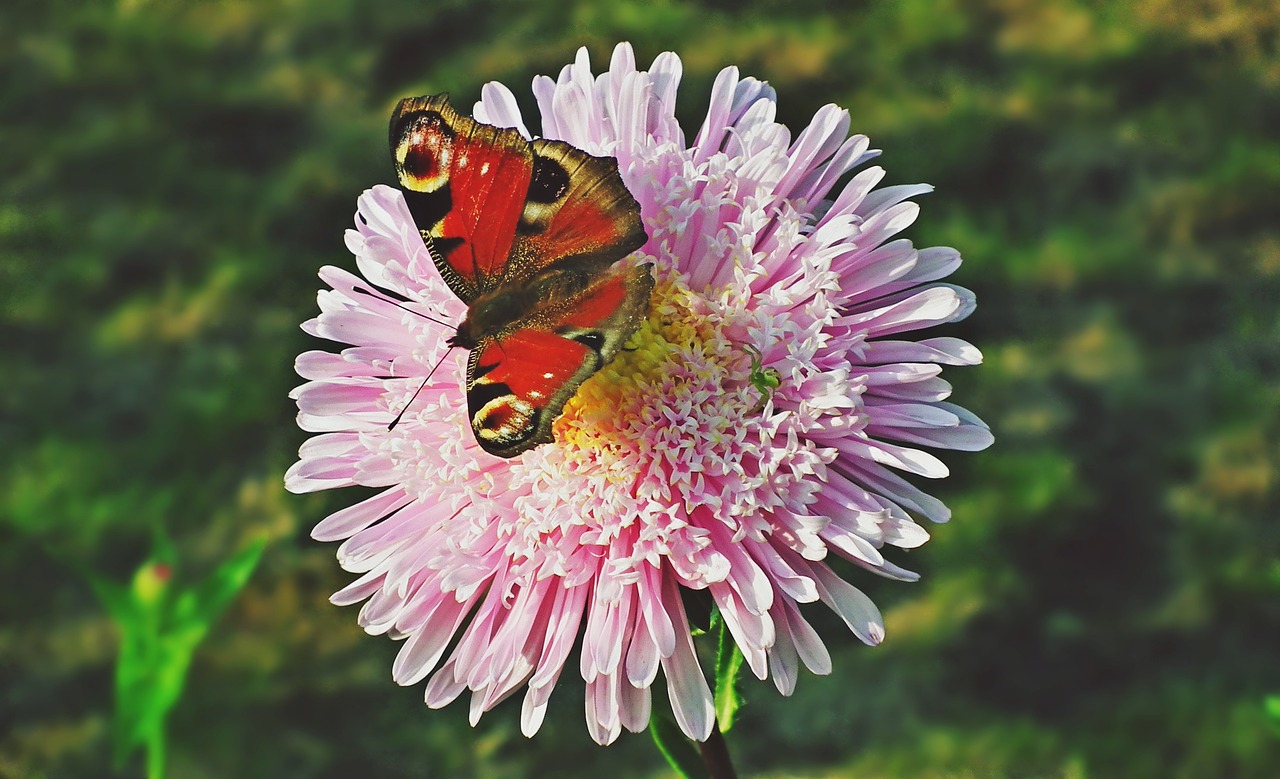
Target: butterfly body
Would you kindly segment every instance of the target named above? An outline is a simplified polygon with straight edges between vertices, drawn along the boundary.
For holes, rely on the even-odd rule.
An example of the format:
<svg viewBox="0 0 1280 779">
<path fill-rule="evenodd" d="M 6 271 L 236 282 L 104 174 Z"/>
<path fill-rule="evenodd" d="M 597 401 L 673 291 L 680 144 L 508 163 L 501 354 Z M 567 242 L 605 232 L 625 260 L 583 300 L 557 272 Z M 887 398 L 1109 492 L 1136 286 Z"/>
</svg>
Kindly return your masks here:
<svg viewBox="0 0 1280 779">
<path fill-rule="evenodd" d="M 402 100 L 392 117 L 390 139 L 398 177 L 410 210 L 446 284 L 469 308 L 448 344 L 470 350 L 466 381 L 469 414 L 477 441 L 489 453 L 508 458 L 552 439 L 551 425 L 580 385 L 615 356 L 646 316 L 653 282 L 648 266 L 618 262 L 647 241 L 637 203 L 623 185 L 614 160 L 590 155 L 560 141 L 526 140 L 516 130 L 495 128 L 456 113 L 444 95 Z"/>
</svg>

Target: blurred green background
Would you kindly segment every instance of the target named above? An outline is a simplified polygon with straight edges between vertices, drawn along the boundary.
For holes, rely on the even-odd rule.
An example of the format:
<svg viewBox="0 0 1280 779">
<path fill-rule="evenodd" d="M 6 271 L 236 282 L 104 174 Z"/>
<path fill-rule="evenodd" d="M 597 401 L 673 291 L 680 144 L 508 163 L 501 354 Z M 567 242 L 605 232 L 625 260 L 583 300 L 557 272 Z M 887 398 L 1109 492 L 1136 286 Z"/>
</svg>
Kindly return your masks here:
<svg viewBox="0 0 1280 779">
<path fill-rule="evenodd" d="M 355 265 L 341 242 L 360 191 L 391 178 L 384 125 L 398 97 L 448 90 L 466 107 L 488 79 L 507 82 L 529 110 L 532 75 L 557 72 L 585 44 L 600 69 L 616 40 L 632 40 L 642 63 L 671 48 L 685 60 L 681 116 L 692 138 L 716 70 L 731 63 L 777 87 L 781 118 L 796 129 L 824 102 L 841 103 L 880 149 L 892 183 L 936 184 L 911 235 L 918 245 L 956 245 L 968 260 L 954 280 L 978 292 L 979 312 L 949 333 L 972 339 L 988 356 L 982 368 L 948 371 L 960 401 L 991 423 L 998 443 L 984 454 L 947 455 L 953 478 L 930 486 L 956 510 L 926 548 L 893 558 L 926 574 L 915 586 L 848 572 L 886 610 L 888 641 L 869 650 L 813 609 L 836 660 L 832 678 L 804 677 L 790 700 L 752 679 L 743 686 L 749 704 L 728 740 L 744 777 L 1280 777 L 1280 722 L 1267 716 L 1266 697 L 1280 694 L 1280 483 L 1280 9 L 1271 1 L 906 0 L 902 2 L 626 0 L 568 3 L 275 0 L 212 2 L 8 2 L 0 7 L 0 571 L 0 777 L 141 777 L 141 761 L 111 774 L 112 672 L 119 639 L 85 573 L 125 582 L 151 552 L 153 527 L 166 527 L 180 556 L 177 580 L 198 580 L 261 535 L 270 541 L 258 571 L 197 652 L 186 694 L 172 716 L 171 777 L 669 777 L 646 735 L 598 749 L 582 725 L 581 682 L 566 673 L 543 731 L 531 741 L 518 734 L 518 698 L 469 728 L 465 703 L 435 713 L 389 679 L 396 643 L 360 632 L 354 610 L 328 606 L 326 597 L 348 580 L 308 527 L 356 494 L 293 497 L 280 482 L 303 437 L 292 421 L 293 355 L 317 345 L 296 327 L 314 312 L 320 264 Z"/>
</svg>

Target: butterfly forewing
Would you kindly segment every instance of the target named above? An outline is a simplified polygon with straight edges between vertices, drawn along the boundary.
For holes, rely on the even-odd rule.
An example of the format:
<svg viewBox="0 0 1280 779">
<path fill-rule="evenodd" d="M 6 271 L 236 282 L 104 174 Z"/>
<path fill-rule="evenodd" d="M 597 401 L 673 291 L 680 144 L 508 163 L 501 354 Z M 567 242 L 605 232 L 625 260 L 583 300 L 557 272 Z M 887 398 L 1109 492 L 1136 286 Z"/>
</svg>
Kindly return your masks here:
<svg viewBox="0 0 1280 779">
<path fill-rule="evenodd" d="M 592 156 L 563 142 L 539 139 L 532 142 L 535 159 L 534 174 L 516 241 L 516 254 L 537 267 L 544 267 L 562 258 L 573 257 L 607 265 L 641 247 L 647 238 L 641 222 L 639 207 L 620 177 L 615 159 Z"/>
<path fill-rule="evenodd" d="M 456 113 L 444 95 L 402 100 L 392 118 L 392 145 L 399 179 L 415 222 L 433 250 L 433 256 L 451 290 L 466 302 L 499 286 L 510 273 L 509 260 L 533 171 L 533 154 L 529 144 L 517 131 L 482 124 Z"/>
</svg>

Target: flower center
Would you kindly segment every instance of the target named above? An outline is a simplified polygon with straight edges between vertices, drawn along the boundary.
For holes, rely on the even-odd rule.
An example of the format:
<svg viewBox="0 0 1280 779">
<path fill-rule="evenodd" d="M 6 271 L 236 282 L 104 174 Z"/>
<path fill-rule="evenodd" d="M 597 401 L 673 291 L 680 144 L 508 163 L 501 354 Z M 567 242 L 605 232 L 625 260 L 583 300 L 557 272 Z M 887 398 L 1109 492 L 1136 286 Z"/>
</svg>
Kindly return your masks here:
<svg viewBox="0 0 1280 779">
<path fill-rule="evenodd" d="M 765 533 L 760 508 L 776 505 L 778 492 L 795 479 L 770 458 L 761 458 L 761 442 L 768 439 L 777 423 L 765 417 L 762 391 L 751 381 L 752 354 L 742 346 L 744 323 L 734 314 L 717 313 L 715 306 L 690 288 L 681 272 L 659 266 L 648 317 L 612 362 L 585 381 L 555 424 L 556 446 L 536 451 L 512 469 L 513 482 L 528 489 L 514 504 L 515 513 L 499 515 L 497 535 L 520 576 L 544 575 L 546 571 L 592 568 L 608 559 L 611 572 L 629 577 L 660 558 L 672 560 L 685 580 L 718 581 L 728 571 L 722 556 L 714 549 L 710 534 Z"/>
</svg>

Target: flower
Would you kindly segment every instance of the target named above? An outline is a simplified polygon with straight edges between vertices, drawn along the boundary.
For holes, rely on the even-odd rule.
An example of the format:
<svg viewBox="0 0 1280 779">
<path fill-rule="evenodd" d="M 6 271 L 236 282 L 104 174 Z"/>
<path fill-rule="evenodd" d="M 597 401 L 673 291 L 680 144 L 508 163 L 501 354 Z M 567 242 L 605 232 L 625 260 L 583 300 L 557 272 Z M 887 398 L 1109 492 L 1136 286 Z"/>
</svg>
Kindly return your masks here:
<svg viewBox="0 0 1280 779">
<path fill-rule="evenodd" d="M 405 640 L 391 671 L 401 685 L 426 680 L 426 703 L 438 708 L 471 690 L 471 720 L 523 687 L 522 731 L 534 734 L 581 631 L 580 663 L 589 732 L 601 745 L 648 725 L 652 687 L 661 668 L 677 723 L 690 738 L 706 739 L 714 722 L 712 695 L 695 653 L 680 588 L 708 591 L 753 673 L 789 695 L 802 665 L 818 675 L 830 672 L 830 656 L 799 605 L 820 600 L 868 645 L 883 639 L 882 617 L 872 602 L 831 568 L 829 554 L 893 579 L 918 578 L 884 557 L 883 547 L 915 548 L 929 537 L 913 516 L 943 523 L 949 510 L 896 472 L 934 478 L 948 475 L 942 462 L 917 446 L 977 451 L 993 440 L 985 424 L 947 399 L 940 366 L 980 363 L 979 350 L 953 337 L 901 341 L 900 334 L 964 318 L 975 306 L 970 291 L 937 282 L 961 263 L 951 248 L 918 249 L 896 235 L 914 221 L 925 185 L 875 188 L 884 171 L 868 167 L 834 190 L 841 176 L 877 155 L 864 135 L 849 136 L 848 112 L 828 104 L 795 139 L 775 120 L 775 92 L 727 67 L 715 81 L 706 118 L 691 144 L 673 117 L 681 61 L 668 52 L 640 72 L 626 43 L 615 48 L 608 72 L 593 76 L 585 50 L 555 79 L 533 81 L 544 135 L 617 160 L 623 179 L 639 202 L 649 241 L 625 261 L 652 263 L 656 284 L 649 317 L 622 353 L 583 385 L 554 426 L 556 441 L 507 461 L 485 454 L 472 437 L 462 385 L 465 355 L 451 356 L 409 404 L 430 369 L 445 353 L 450 329 L 426 317 L 458 322 L 466 310 L 441 280 L 397 189 L 380 186 L 363 193 L 347 243 L 365 280 L 331 266 L 321 269 L 320 315 L 303 326 L 315 336 L 352 345 L 338 353 L 311 350 L 297 359 L 299 426 L 312 433 L 285 481 L 295 493 L 362 484 L 378 493 L 319 522 L 312 537 L 339 541 L 340 564 L 360 577 L 331 598 L 338 605 L 365 601 L 358 619 L 368 632 Z M 474 110 L 476 119 L 529 134 L 509 89 L 491 82 Z M 408 403 L 409 409 L 392 431 L 386 425 Z"/>
</svg>

